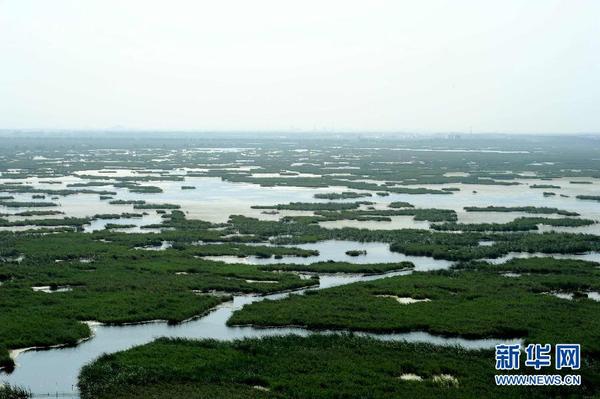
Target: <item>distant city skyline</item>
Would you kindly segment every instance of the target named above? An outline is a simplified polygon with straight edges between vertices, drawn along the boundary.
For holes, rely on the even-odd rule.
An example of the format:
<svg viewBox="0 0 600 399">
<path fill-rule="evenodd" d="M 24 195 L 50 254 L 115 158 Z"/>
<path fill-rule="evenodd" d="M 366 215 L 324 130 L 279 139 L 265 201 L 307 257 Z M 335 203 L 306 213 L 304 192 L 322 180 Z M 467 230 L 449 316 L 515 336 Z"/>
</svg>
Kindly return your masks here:
<svg viewBox="0 0 600 399">
<path fill-rule="evenodd" d="M 283 2 L 272 0 L 211 2 L 184 0 L 167 1 L 65 0 L 0 0 L 0 129 L 71 130 L 141 130 L 201 132 L 338 133 L 452 134 L 486 133 L 537 134 L 600 133 L 600 23 L 600 2 L 591 0 L 571 1 L 546 0 L 481 2 L 476 0 L 372 1 Z"/>
</svg>

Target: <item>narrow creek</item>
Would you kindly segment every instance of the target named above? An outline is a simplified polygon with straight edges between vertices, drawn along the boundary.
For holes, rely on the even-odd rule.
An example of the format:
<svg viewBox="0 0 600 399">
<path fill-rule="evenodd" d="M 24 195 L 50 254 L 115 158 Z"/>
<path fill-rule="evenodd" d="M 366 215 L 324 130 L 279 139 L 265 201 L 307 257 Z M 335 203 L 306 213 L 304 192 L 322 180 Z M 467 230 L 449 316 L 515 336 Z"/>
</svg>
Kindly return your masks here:
<svg viewBox="0 0 600 399">
<path fill-rule="evenodd" d="M 307 289 L 297 291 L 260 296 L 254 295 L 235 295 L 233 300 L 218 306 L 205 316 L 176 325 L 170 325 L 161 321 L 121 326 L 91 325 L 94 337 L 73 347 L 32 350 L 19 353 L 16 359 L 17 366 L 11 374 L 0 373 L 0 381 L 30 388 L 35 397 L 78 397 L 77 378 L 81 367 L 105 353 L 111 353 L 147 343 L 159 337 L 177 337 L 181 338 L 229 340 L 291 334 L 305 336 L 316 332 L 301 328 L 257 328 L 249 326 L 227 326 L 226 322 L 235 310 L 241 309 L 246 304 L 267 299 L 280 299 L 290 295 L 303 294 Z M 492 348 L 500 342 L 520 342 L 516 340 L 449 338 L 416 331 L 417 332 L 388 334 L 356 333 L 357 335 L 373 337 L 383 340 L 403 340 L 411 342 L 424 342 L 440 345 L 458 345 L 469 349 Z M 319 286 L 310 289 L 322 289 L 351 283 L 408 274 L 412 271 L 398 271 L 379 275 L 321 274 Z M 333 331 L 321 331 L 317 333 L 338 333 Z"/>
</svg>

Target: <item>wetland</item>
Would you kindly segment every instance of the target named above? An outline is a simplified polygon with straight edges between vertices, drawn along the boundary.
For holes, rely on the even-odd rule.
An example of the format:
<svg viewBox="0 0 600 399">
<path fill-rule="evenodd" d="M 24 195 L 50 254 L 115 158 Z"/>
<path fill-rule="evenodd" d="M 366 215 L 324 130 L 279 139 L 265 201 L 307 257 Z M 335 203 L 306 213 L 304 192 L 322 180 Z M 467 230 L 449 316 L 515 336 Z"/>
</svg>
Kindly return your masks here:
<svg viewBox="0 0 600 399">
<path fill-rule="evenodd" d="M 150 133 L 143 141 L 127 137 L 101 138 L 3 136 L 0 152 L 0 377 L 9 390 L 87 398 L 132 397 L 265 397 L 436 397 L 470 397 L 492 395 L 507 397 L 600 396 L 600 304 L 596 298 L 600 289 L 600 144 L 595 138 L 529 137 L 525 140 L 484 138 L 391 139 L 379 138 L 349 140 L 190 137 L 178 140 Z M 579 387 L 531 390 L 493 386 L 494 344 L 523 343 L 581 343 L 583 384 Z M 293 379 L 295 367 L 304 367 L 305 377 Z"/>
</svg>

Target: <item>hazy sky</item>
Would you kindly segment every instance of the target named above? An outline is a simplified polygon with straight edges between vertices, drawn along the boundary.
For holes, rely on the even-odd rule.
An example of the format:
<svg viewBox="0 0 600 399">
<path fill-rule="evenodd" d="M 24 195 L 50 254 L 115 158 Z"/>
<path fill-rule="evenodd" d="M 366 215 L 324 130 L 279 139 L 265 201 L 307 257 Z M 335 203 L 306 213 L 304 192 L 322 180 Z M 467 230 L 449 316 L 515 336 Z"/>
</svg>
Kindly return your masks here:
<svg viewBox="0 0 600 399">
<path fill-rule="evenodd" d="M 556 132 L 600 132 L 600 0 L 433 1 L 269 0 L 156 1 L 140 0 L 0 0 L 0 128 L 131 128 L 221 130 L 451 131 Z"/>
</svg>

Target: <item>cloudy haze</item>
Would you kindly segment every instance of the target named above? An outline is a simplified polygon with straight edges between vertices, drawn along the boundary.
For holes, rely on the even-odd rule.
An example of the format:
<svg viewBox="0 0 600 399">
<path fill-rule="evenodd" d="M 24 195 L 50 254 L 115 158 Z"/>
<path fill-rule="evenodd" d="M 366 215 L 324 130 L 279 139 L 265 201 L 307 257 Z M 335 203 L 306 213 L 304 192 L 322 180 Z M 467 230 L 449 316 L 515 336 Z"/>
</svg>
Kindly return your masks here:
<svg viewBox="0 0 600 399">
<path fill-rule="evenodd" d="M 218 130 L 452 131 L 501 132 L 600 132 L 600 2 L 592 0 L 462 1 L 322 1 L 232 1 L 0 0 L 0 128 L 108 128 Z"/>
</svg>

